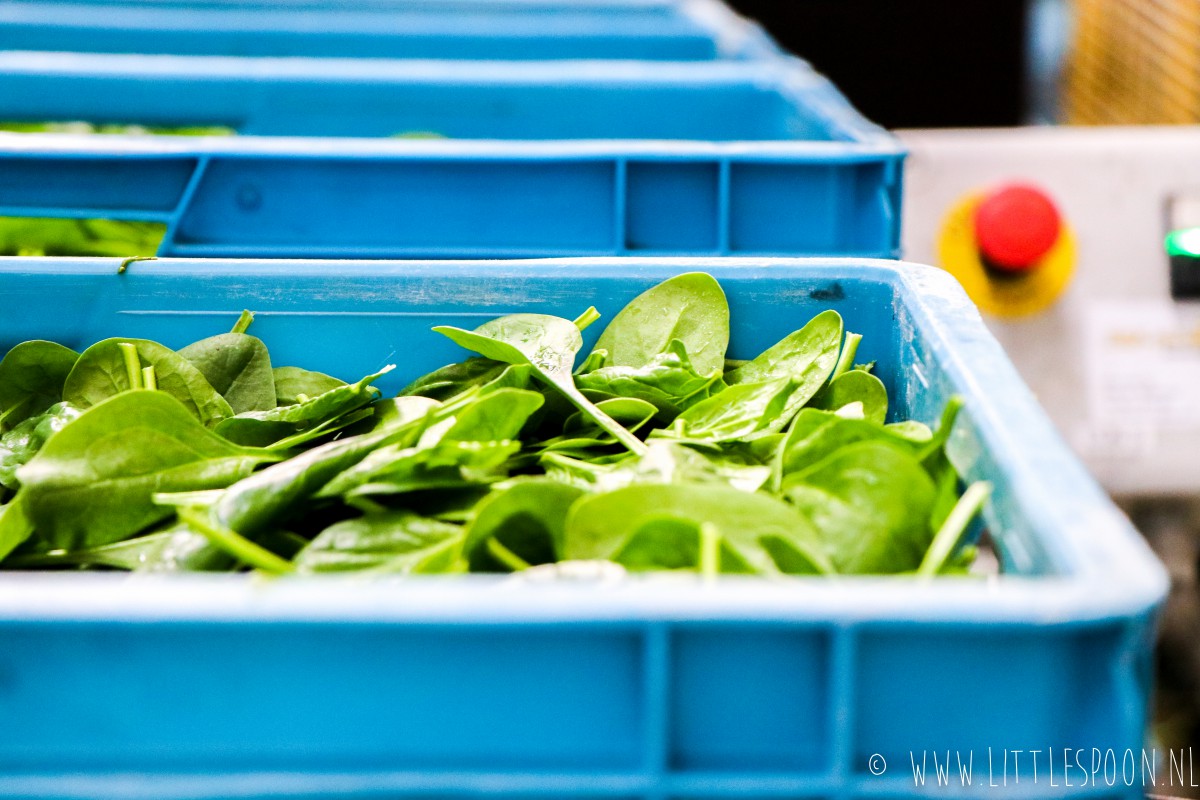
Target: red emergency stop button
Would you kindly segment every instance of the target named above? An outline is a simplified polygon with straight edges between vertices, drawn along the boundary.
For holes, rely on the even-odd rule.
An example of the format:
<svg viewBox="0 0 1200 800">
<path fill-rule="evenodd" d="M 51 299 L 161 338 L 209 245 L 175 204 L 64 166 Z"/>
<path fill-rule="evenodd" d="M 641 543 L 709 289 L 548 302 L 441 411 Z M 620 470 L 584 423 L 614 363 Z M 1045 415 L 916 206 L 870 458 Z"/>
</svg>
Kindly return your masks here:
<svg viewBox="0 0 1200 800">
<path fill-rule="evenodd" d="M 1057 207 L 1045 193 L 1035 187 L 1024 184 L 1013 184 L 1001 187 L 986 194 L 976 207 L 973 220 L 976 240 L 980 254 L 987 265 L 1007 271 L 1021 272 L 1037 267 L 1039 260 L 1049 252 L 1059 238 L 1062 228 L 1062 221 Z"/>
</svg>

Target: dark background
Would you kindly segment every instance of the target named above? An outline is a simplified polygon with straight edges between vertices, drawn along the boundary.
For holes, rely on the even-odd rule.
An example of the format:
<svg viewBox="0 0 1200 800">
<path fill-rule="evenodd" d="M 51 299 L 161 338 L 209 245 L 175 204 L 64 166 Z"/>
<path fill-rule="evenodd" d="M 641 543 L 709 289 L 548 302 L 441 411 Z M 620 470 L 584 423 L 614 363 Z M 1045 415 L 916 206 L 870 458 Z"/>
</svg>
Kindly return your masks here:
<svg viewBox="0 0 1200 800">
<path fill-rule="evenodd" d="M 1005 126 L 1021 124 L 1025 115 L 1025 73 L 1026 9 L 1024 0 L 989 0 L 985 2 L 956 2 L 945 0 L 728 0 L 741 14 L 761 22 L 784 48 L 810 61 L 817 70 L 829 77 L 866 117 L 887 128 Z"/>
</svg>

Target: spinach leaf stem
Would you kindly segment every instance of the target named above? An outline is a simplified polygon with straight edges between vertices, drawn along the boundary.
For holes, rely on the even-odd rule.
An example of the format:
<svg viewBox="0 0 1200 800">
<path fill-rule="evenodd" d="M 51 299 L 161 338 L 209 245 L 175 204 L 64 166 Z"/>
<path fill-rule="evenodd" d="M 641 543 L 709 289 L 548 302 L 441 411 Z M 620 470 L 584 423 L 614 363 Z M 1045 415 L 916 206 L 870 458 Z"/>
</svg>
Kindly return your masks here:
<svg viewBox="0 0 1200 800">
<path fill-rule="evenodd" d="M 497 560 L 515 572 L 524 570 L 530 568 L 530 564 L 518 556 L 494 538 L 487 540 L 487 551 Z"/>
<path fill-rule="evenodd" d="M 917 571 L 918 576 L 931 577 L 937 574 L 954 551 L 973 518 L 977 515 L 992 492 L 992 485 L 987 482 L 977 482 L 968 487 L 959 499 L 937 533 Z"/>
<path fill-rule="evenodd" d="M 135 345 L 131 343 L 122 342 L 117 345 L 121 351 L 125 366 L 130 389 L 144 389 L 143 375 L 137 349 Z"/>
<path fill-rule="evenodd" d="M 295 568 L 292 564 L 228 528 L 213 521 L 206 510 L 190 508 L 180 508 L 178 512 L 179 518 L 195 531 L 205 536 L 211 542 L 246 564 L 264 572 L 275 574 L 284 574 L 293 572 Z"/>
</svg>

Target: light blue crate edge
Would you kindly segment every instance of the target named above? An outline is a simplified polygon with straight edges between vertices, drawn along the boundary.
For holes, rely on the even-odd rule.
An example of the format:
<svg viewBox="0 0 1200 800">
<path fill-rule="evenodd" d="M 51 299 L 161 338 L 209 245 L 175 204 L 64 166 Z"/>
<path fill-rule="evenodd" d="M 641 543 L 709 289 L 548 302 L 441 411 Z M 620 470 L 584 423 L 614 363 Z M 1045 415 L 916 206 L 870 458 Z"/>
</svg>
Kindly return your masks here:
<svg viewBox="0 0 1200 800">
<path fill-rule="evenodd" d="M 7 22 L 18 27 L 9 49 L 49 49 L 38 42 L 53 42 L 53 50 L 92 50 L 96 42 L 85 40 L 88 26 L 111 29 L 114 9 L 124 9 L 126 24 L 145 33 L 163 25 L 178 32 L 189 31 L 215 54 L 243 52 L 236 39 L 264 25 L 267 33 L 273 29 L 270 16 L 256 20 L 253 12 L 292 10 L 331 17 L 348 14 L 386 13 L 390 10 L 416 11 L 430 15 L 422 24 L 393 27 L 385 35 L 398 40 L 391 57 L 413 57 L 402 46 L 404 37 L 440 31 L 444 44 L 439 55 L 446 58 L 478 58 L 471 46 L 461 47 L 461 39 L 513 39 L 507 48 L 493 45 L 488 52 L 508 51 L 517 59 L 539 58 L 528 26 L 495 24 L 496 13 L 513 15 L 514 23 L 533 13 L 562 12 L 592 15 L 555 31 L 569 34 L 576 40 L 624 40 L 610 57 L 623 59 L 671 60 L 678 51 L 670 40 L 689 38 L 695 59 L 772 59 L 782 52 L 760 25 L 742 17 L 719 0 L 681 0 L 647 1 L 596 0 L 572 3 L 559 0 L 505 0 L 493 3 L 454 0 L 417 3 L 388 0 L 335 0 L 319 3 L 308 0 L 291 0 L 285 3 L 243 2 L 236 0 L 129 0 L 119 3 L 98 3 L 94 0 L 69 0 L 47 3 L 10 3 L 4 12 Z M 302 32 L 315 43 L 317 52 L 289 51 L 290 55 L 361 55 L 350 48 L 327 48 L 321 44 L 327 32 L 310 26 Z M 215 28 L 195 30 L 199 23 L 192 12 L 222 11 Z M 347 32 L 360 38 L 380 35 L 380 31 L 353 27 Z M 557 48 L 548 58 L 572 58 L 569 49 Z M 589 50 L 589 57 L 606 57 L 603 46 Z M 707 53 L 701 55 L 701 39 L 712 40 Z M 639 24 L 632 15 L 651 13 Z M 55 6 L 75 7 L 68 15 Z M 441 24 L 429 21 L 442 14 Z"/>
<path fill-rule="evenodd" d="M 497 87 L 546 86 L 568 87 L 619 83 L 631 87 L 722 87 L 746 83 L 780 91 L 799 108 L 812 108 L 820 114 L 829 134 L 844 136 L 844 141 L 799 142 L 784 140 L 763 140 L 736 143 L 747 147 L 805 143 L 831 150 L 847 145 L 869 145 L 903 153 L 903 145 L 882 128 L 866 120 L 826 78 L 800 57 L 781 54 L 763 60 L 711 62 L 660 62 L 605 60 L 519 61 L 354 58 L 260 57 L 115 54 L 9 50 L 0 52 L 0 76 L 51 75 L 69 78 L 108 77 L 149 82 L 162 78 L 185 78 L 191 80 L 234 78 L 263 83 L 298 81 L 410 85 L 493 86 Z"/>
</svg>

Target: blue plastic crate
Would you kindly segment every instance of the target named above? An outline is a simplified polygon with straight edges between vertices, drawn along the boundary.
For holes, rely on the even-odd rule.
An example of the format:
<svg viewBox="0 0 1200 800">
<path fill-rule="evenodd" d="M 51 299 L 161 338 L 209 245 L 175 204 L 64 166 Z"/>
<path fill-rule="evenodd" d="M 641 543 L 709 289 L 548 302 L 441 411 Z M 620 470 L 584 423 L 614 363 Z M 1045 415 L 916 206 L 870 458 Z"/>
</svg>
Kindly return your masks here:
<svg viewBox="0 0 1200 800">
<path fill-rule="evenodd" d="M 127 217 L 161 220 L 170 226 L 160 254 L 184 256 L 403 257 L 512 257 L 552 255 L 690 254 L 894 256 L 898 255 L 902 150 L 896 140 L 861 117 L 827 81 L 798 59 L 690 64 L 458 62 L 222 58 L 0 53 L 0 119 L 228 125 L 246 134 L 378 137 L 409 131 L 435 131 L 454 139 L 369 141 L 86 137 L 28 134 L 0 136 L 0 214 L 24 216 Z"/>
<path fill-rule="evenodd" d="M 475 326 L 494 315 L 531 310 L 573 317 L 591 303 L 611 315 L 639 292 L 681 270 L 708 270 L 722 281 L 732 309 L 731 357 L 752 356 L 824 308 L 836 308 L 864 339 L 860 356 L 875 361 L 899 414 L 932 423 L 953 392 L 967 400 L 949 450 L 968 480 L 993 481 L 996 493 L 984 516 L 1007 573 L 996 580 L 877 578 L 692 581 L 658 577 L 614 585 L 505 583 L 479 576 L 371 581 L 317 578 L 258 581 L 232 575 L 128 578 L 99 574 L 5 575 L 0 593 L 0 797 L 589 799 L 909 798 L 935 792 L 914 786 L 909 752 L 973 752 L 973 790 L 941 790 L 947 796 L 1141 798 L 1142 786 L 1064 785 L 1061 747 L 1141 752 L 1146 721 L 1154 615 L 1167 589 L 1164 572 L 1135 532 L 1066 449 L 955 281 L 939 269 L 885 261 L 629 259 L 516 262 L 379 262 L 163 261 L 134 263 L 120 276 L 115 260 L 0 260 L 0 347 L 36 336 L 78 347 L 110 335 L 154 337 L 174 347 L 230 326 L 245 306 L 258 312 L 253 326 L 278 359 L 352 378 L 399 359 L 385 391 L 463 354 L 430 325 Z M 1060 762 L 1051 785 L 1045 759 L 1036 785 L 1026 763 L 1022 784 L 1001 787 L 999 751 L 1053 748 Z M 988 787 L 988 747 L 997 755 Z"/>
<path fill-rule="evenodd" d="M 43 2 L 39 0 L 8 0 L 0 5 L 0 30 L 4 49 L 88 52 L 250 56 L 291 56 L 468 59 L 625 59 L 681 61 L 772 57 L 779 51 L 760 27 L 738 16 L 717 0 L 455 0 L 277 0 L 147 0 Z"/>
</svg>

